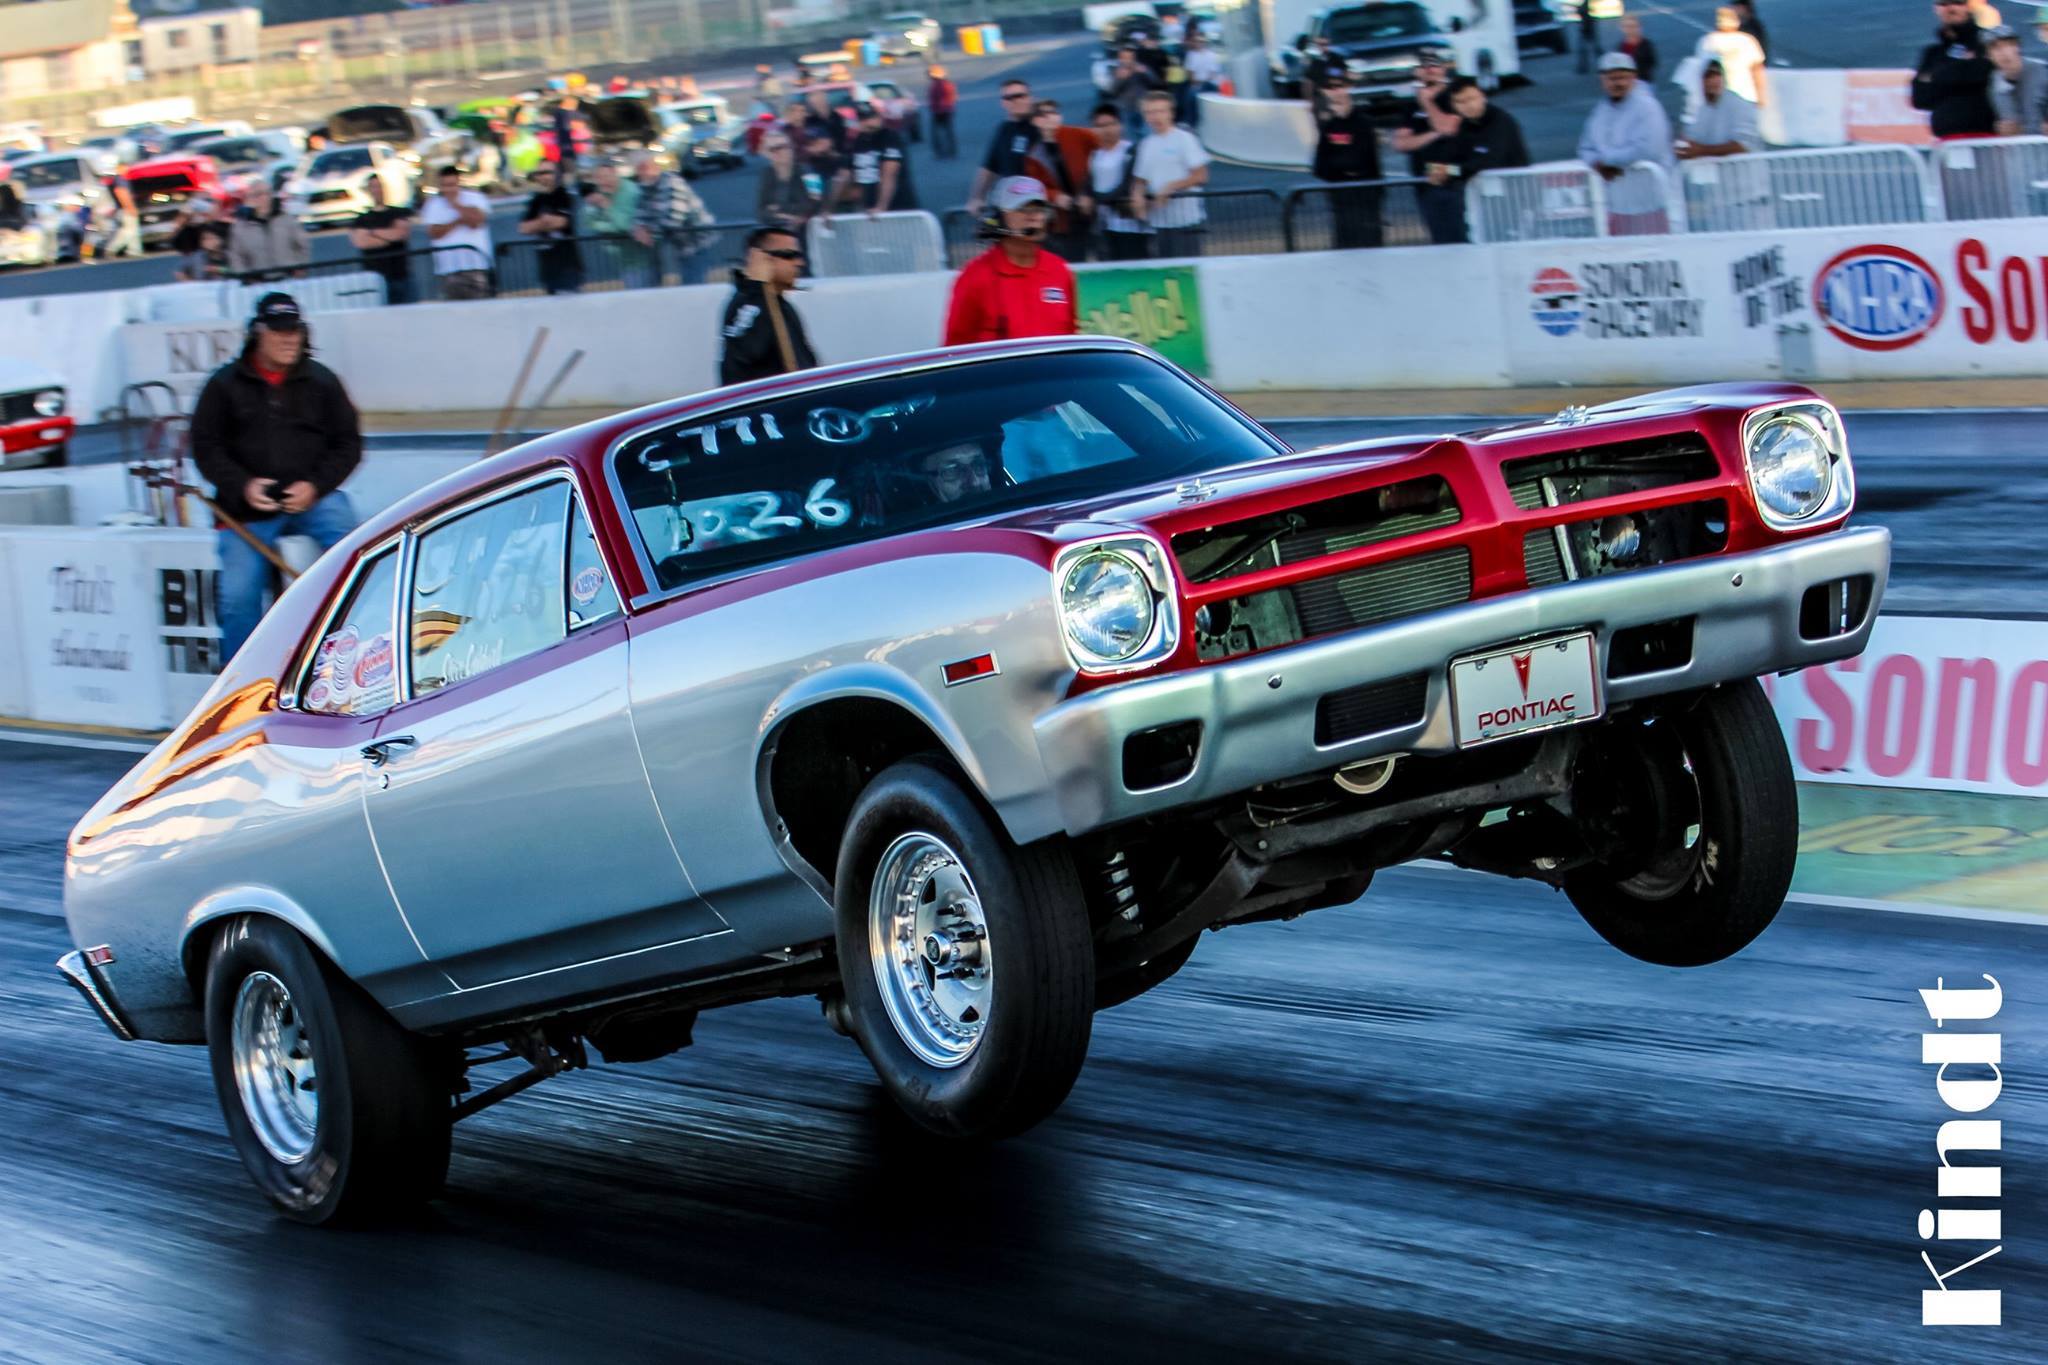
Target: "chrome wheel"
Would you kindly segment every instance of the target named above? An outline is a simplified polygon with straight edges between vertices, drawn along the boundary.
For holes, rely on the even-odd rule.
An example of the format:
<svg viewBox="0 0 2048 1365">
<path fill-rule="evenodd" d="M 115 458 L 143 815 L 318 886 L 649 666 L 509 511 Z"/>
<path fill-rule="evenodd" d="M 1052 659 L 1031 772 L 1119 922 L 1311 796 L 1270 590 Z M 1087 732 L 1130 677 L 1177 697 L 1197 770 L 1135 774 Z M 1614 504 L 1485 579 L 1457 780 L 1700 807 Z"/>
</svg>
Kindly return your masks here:
<svg viewBox="0 0 2048 1365">
<path fill-rule="evenodd" d="M 319 1101 L 312 1045 L 301 1016 L 283 982 L 268 972 L 256 971 L 247 976 L 240 985 L 234 1009 L 231 1040 L 234 1074 L 242 1106 L 261 1145 L 279 1162 L 290 1165 L 303 1161 L 314 1149 L 317 1133 Z"/>
<path fill-rule="evenodd" d="M 953 1068 L 967 1061 L 981 1040 L 991 1009 L 993 984 L 986 918 L 977 892 L 961 858 L 943 842 L 929 833 L 915 832 L 898 836 L 882 853 L 869 893 L 869 954 L 882 1002 L 899 1038 L 919 1059 L 934 1067 Z"/>
</svg>

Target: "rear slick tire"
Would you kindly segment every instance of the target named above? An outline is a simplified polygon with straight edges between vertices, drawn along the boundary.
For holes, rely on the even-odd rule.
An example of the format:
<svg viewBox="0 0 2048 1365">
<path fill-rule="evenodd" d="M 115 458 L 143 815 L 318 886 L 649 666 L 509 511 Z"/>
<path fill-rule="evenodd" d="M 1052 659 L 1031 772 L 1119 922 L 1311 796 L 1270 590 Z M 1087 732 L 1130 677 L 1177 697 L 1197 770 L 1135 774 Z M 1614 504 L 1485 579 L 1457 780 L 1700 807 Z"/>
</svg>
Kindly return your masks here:
<svg viewBox="0 0 2048 1365">
<path fill-rule="evenodd" d="M 1065 844 L 1051 841 L 1020 848 L 1011 842 L 980 801 L 942 761 L 919 758 L 898 763 L 875 777 L 854 805 L 841 846 L 835 881 L 838 956 L 850 1027 L 892 1099 L 920 1127 L 947 1138 L 978 1140 L 1014 1136 L 1046 1118 L 1064 1101 L 1086 1057 L 1096 1001 L 1094 950 L 1083 894 Z"/>
<path fill-rule="evenodd" d="M 1641 961 L 1688 968 L 1723 960 L 1747 946 L 1772 922 L 1788 893 L 1795 867 L 1799 832 L 1796 782 L 1781 730 L 1759 683 L 1748 680 L 1719 687 L 1701 696 L 1690 709 L 1658 715 L 1616 759 L 1613 767 L 1626 770 L 1632 753 L 1655 754 L 1637 773 L 1625 795 L 1662 810 L 1662 835 L 1643 823 L 1634 828 L 1641 846 L 1659 850 L 1626 874 L 1598 863 L 1568 875 L 1563 888 L 1586 921 L 1613 946 Z M 1648 797 L 1648 789 L 1661 783 L 1663 801 Z"/>
<path fill-rule="evenodd" d="M 287 1218 L 309 1225 L 370 1222 L 408 1209 L 438 1194 L 445 1183 L 450 1153 L 453 1074 L 445 1052 L 403 1028 L 286 925 L 262 916 L 245 916 L 225 927 L 211 949 L 205 996 L 205 1020 L 213 1079 L 231 1139 L 256 1184 Z"/>
</svg>

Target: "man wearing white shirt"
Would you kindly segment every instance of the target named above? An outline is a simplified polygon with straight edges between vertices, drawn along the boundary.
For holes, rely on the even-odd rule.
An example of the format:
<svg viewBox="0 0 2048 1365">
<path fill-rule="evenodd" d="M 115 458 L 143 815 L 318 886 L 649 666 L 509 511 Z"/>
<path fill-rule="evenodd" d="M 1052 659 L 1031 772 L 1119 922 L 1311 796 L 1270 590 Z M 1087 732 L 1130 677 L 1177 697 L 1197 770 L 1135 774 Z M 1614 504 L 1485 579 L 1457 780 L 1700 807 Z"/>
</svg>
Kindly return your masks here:
<svg viewBox="0 0 2048 1365">
<path fill-rule="evenodd" d="M 1148 131 L 1137 147 L 1131 200 L 1138 213 L 1156 233 L 1158 256 L 1170 258 L 1201 255 L 1205 212 L 1201 199 L 1188 193 L 1207 183 L 1209 158 L 1196 135 L 1174 123 L 1174 97 L 1164 92 L 1154 92 L 1144 98 L 1142 107 Z"/>
<path fill-rule="evenodd" d="M 1187 107 L 1183 120 L 1191 127 L 1198 126 L 1200 114 L 1199 95 L 1206 92 L 1212 93 L 1219 90 L 1223 69 L 1222 59 L 1208 43 L 1198 27 L 1189 33 L 1182 62 L 1187 74 Z"/>
<path fill-rule="evenodd" d="M 1724 70 L 1718 62 L 1708 62 L 1701 74 L 1701 103 L 1685 125 L 1684 133 L 1676 145 L 1676 154 L 1681 159 L 1711 158 L 1760 151 L 1762 146 L 1755 106 L 1727 89 Z"/>
<path fill-rule="evenodd" d="M 490 204 L 481 194 L 462 188 L 459 170 L 451 165 L 440 168 L 437 194 L 424 205 L 418 218 L 434 248 L 433 265 L 443 300 L 463 300 L 487 298 L 493 294 L 491 279 L 492 240 L 489 225 Z"/>
<path fill-rule="evenodd" d="M 1765 53 L 1757 40 L 1741 28 L 1741 15 L 1731 6 L 1723 6 L 1716 10 L 1716 30 L 1701 37 L 1695 53 L 1704 62 L 1718 61 L 1723 66 L 1729 92 L 1759 107 L 1768 101 L 1765 71 Z"/>
<path fill-rule="evenodd" d="M 1084 214 L 1091 213 L 1107 258 L 1113 262 L 1146 259 L 1151 245 L 1151 229 L 1131 210 L 1130 193 L 1135 184 L 1133 160 L 1137 149 L 1126 139 L 1121 113 L 1114 104 L 1104 103 L 1097 106 L 1090 117 L 1097 144 L 1089 156 L 1090 192 L 1081 203 Z"/>
</svg>

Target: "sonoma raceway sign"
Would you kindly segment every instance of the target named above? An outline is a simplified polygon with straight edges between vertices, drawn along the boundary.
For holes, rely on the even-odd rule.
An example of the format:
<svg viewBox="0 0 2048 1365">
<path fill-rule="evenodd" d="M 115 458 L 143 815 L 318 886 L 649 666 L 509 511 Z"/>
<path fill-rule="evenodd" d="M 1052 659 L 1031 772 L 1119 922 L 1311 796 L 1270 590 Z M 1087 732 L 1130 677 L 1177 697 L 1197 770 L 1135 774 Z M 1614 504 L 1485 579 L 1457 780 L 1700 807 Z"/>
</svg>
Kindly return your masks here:
<svg viewBox="0 0 2048 1365">
<path fill-rule="evenodd" d="M 1864 655 L 1782 678 L 1766 679 L 1800 780 L 2048 797 L 2048 622 L 1880 615 Z"/>
</svg>

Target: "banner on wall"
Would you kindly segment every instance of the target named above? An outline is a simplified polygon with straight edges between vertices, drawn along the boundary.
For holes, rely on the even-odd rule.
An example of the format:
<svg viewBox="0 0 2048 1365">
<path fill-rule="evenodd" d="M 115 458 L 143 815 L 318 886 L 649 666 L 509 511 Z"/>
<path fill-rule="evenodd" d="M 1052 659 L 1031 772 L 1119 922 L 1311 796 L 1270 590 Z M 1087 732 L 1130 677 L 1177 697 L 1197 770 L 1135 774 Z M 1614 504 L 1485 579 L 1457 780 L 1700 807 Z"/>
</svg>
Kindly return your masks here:
<svg viewBox="0 0 2048 1365">
<path fill-rule="evenodd" d="M 1863 656 L 1766 681 L 1800 780 L 2048 797 L 2048 621 L 2000 620 L 1882 615 Z"/>
<path fill-rule="evenodd" d="M 1096 269 L 1076 272 L 1081 332 L 1112 336 L 1146 344 L 1193 374 L 1207 377 L 1208 361 L 1197 268 L 1190 266 Z"/>
<path fill-rule="evenodd" d="M 132 384 L 153 381 L 166 382 L 176 393 L 182 410 L 190 412 L 208 376 L 241 354 L 247 332 L 241 324 L 185 320 L 178 322 L 131 324 L 121 329 L 121 350 L 125 382 Z"/>
</svg>

